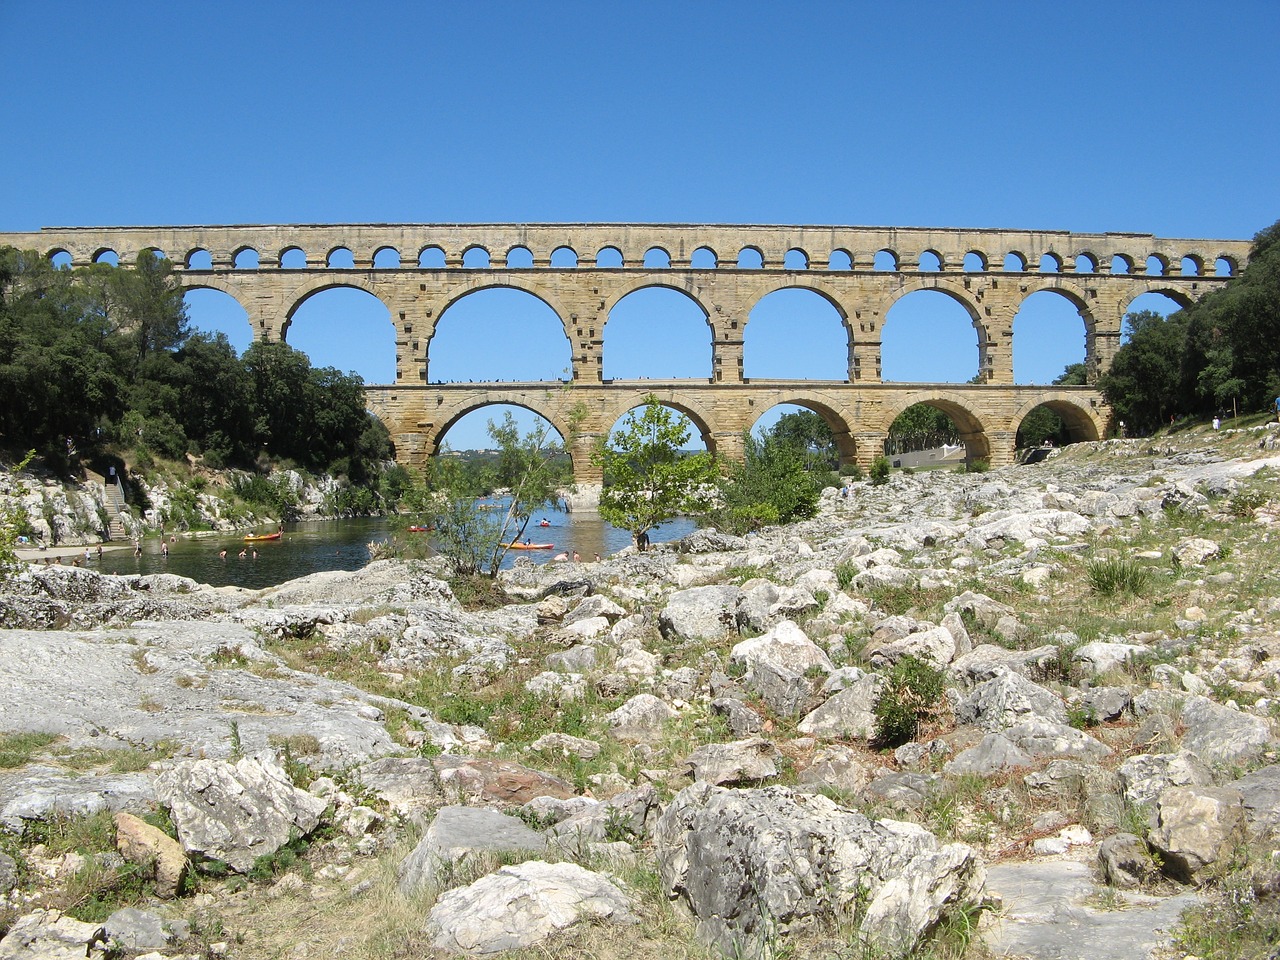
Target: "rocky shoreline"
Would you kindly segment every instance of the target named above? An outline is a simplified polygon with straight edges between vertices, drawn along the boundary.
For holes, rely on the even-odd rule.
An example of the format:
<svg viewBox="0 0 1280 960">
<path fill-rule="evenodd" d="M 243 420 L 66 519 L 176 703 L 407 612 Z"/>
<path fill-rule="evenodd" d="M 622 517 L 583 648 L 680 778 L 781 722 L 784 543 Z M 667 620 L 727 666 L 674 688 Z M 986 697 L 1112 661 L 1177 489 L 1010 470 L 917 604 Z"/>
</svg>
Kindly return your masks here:
<svg viewBox="0 0 1280 960">
<path fill-rule="evenodd" d="M 1280 584 L 1274 560 L 1280 516 L 1276 425 L 1263 428 L 1069 446 L 1036 464 L 983 474 L 921 473 L 825 494 L 817 519 L 739 539 L 703 529 L 668 547 L 584 564 L 518 565 L 499 577 L 510 603 L 494 609 L 465 610 L 439 562 L 378 561 L 355 573 L 323 573 L 261 591 L 206 587 L 171 575 L 111 577 L 69 567 L 32 566 L 0 591 L 0 892 L 5 896 L 0 957 L 489 956 L 683 956 L 1169 958 L 1191 955 L 1171 935 L 1226 888 L 1280 872 Z M 876 740 L 885 702 L 920 664 L 942 677 L 942 695 L 921 707 L 913 737 L 893 746 Z M 65 834 L 94 823 L 106 839 L 68 847 Z"/>
</svg>

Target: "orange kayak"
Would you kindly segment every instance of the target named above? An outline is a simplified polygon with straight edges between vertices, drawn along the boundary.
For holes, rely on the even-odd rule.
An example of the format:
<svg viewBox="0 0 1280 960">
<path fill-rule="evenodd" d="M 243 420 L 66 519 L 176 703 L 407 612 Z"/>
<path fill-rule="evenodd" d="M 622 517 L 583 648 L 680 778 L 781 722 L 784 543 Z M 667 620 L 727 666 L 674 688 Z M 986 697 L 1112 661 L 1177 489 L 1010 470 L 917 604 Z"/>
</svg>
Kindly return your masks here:
<svg viewBox="0 0 1280 960">
<path fill-rule="evenodd" d="M 554 549 L 554 543 L 506 543 L 502 545 L 507 549 L 526 550 L 531 550 Z"/>
</svg>

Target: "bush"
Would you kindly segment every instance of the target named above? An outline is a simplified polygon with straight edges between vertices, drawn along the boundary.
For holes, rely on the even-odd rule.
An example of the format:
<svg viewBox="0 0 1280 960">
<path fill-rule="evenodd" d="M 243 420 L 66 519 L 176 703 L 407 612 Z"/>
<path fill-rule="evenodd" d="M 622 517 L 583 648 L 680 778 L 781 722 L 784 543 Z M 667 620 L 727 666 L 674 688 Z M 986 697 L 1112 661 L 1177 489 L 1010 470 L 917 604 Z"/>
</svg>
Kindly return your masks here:
<svg viewBox="0 0 1280 960">
<path fill-rule="evenodd" d="M 965 466 L 965 472 L 970 473 L 984 473 L 990 470 L 989 462 L 985 459 L 978 458 L 967 462 Z"/>
<path fill-rule="evenodd" d="M 1119 593 L 1127 593 L 1133 595 L 1142 595 L 1150 583 L 1151 572 L 1136 561 L 1119 558 L 1101 560 L 1090 561 L 1086 568 L 1086 575 L 1091 588 L 1095 593 L 1105 596 L 1112 596 Z"/>
<path fill-rule="evenodd" d="M 873 709 L 876 722 L 875 740 L 883 746 L 895 746 L 914 739 L 924 721 L 932 716 L 943 694 L 945 678 L 944 673 L 928 663 L 911 656 L 907 656 L 892 666 L 883 679 Z"/>
<path fill-rule="evenodd" d="M 845 476 L 857 481 L 864 479 L 865 475 L 860 465 L 857 462 L 841 466 L 839 472 L 841 476 Z"/>
<path fill-rule="evenodd" d="M 888 458 L 884 456 L 879 456 L 874 460 L 870 469 L 870 481 L 872 485 L 881 485 L 887 482 L 891 468 Z"/>
</svg>

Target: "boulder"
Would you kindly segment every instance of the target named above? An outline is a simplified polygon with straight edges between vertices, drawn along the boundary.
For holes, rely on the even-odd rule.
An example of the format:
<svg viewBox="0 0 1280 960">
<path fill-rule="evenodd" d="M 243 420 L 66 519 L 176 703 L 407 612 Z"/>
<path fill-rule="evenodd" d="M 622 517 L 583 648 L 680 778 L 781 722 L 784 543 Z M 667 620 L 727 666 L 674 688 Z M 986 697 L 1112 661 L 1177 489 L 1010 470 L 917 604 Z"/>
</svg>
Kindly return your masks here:
<svg viewBox="0 0 1280 960">
<path fill-rule="evenodd" d="M 155 778 L 156 798 L 169 809 L 185 852 L 221 861 L 240 873 L 249 872 L 258 857 L 274 853 L 296 834 L 308 835 L 319 823 L 328 802 L 295 787 L 284 770 L 269 758 L 244 758 L 234 763 L 208 759 L 181 761 Z"/>
<path fill-rule="evenodd" d="M 1067 722 L 1067 712 L 1063 701 L 1056 695 L 1008 668 L 997 667 L 991 679 L 979 684 L 955 706 L 956 723 L 975 725 L 986 731 L 995 732 L 1015 725 L 1026 719 L 1041 719 L 1063 724 Z"/>
<path fill-rule="evenodd" d="M 539 854 L 546 848 L 546 839 L 542 834 L 534 832 L 519 819 L 493 810 L 450 805 L 440 810 L 413 851 L 398 866 L 399 888 L 407 897 L 435 881 L 443 872 L 447 874 L 464 861 L 492 852 Z"/>
<path fill-rule="evenodd" d="M 793 716 L 804 707 L 816 688 L 817 682 L 835 669 L 827 654 L 793 622 L 784 620 L 767 633 L 759 637 L 741 641 L 731 649 L 730 662 L 747 668 L 743 685 L 757 692 L 776 713 Z"/>
<path fill-rule="evenodd" d="M 854 795 L 868 783 L 870 775 L 859 754 L 847 747 L 833 743 L 815 752 L 808 766 L 798 773 L 797 782 L 802 789 L 820 790 L 828 789 Z"/>
<path fill-rule="evenodd" d="M 890 956 L 907 957 L 922 935 L 949 913 L 976 908 L 981 902 L 984 872 L 973 850 L 963 844 L 943 845 L 922 827 L 891 821 L 873 821 L 822 796 L 778 788 L 732 790 L 699 783 L 680 791 L 659 820 L 653 839 L 663 885 L 669 896 L 679 898 L 693 913 L 698 940 L 727 953 L 760 953 L 771 936 L 809 930 L 851 914 L 860 898 L 866 906 L 858 931 L 863 940 Z"/>
<path fill-rule="evenodd" d="M 1021 766 L 1029 766 L 1033 760 L 1046 757 L 1098 760 L 1114 752 L 1104 744 L 1074 728 L 1041 719 L 1029 719 L 999 732 L 987 734 L 979 744 L 960 752 L 944 766 L 944 772 L 956 776 L 968 773 L 984 775 Z"/>
<path fill-rule="evenodd" d="M 575 792 L 571 784 L 562 779 L 514 762 L 495 759 L 448 755 L 434 757 L 431 762 L 443 794 L 457 803 L 492 803 L 519 806 L 539 796 L 572 797 Z"/>
<path fill-rule="evenodd" d="M 879 691 L 880 677 L 875 674 L 866 674 L 849 686 L 832 696 L 802 719 L 796 729 L 807 735 L 830 739 L 858 738 L 868 740 L 875 735 L 877 721 L 873 711 L 874 704 Z"/>
<path fill-rule="evenodd" d="M 1263 718 L 1251 716 L 1229 706 L 1219 704 L 1203 696 L 1192 696 L 1187 698 L 1181 713 L 1181 719 L 1186 729 L 1181 741 L 1183 749 L 1189 751 L 1211 766 L 1224 766 L 1246 763 L 1259 757 L 1273 742 L 1269 723 Z"/>
<path fill-rule="evenodd" d="M 629 897 L 605 877 L 568 862 L 554 864 L 532 861 L 513 866 L 506 866 L 464 888 L 448 891 L 437 900 L 428 917 L 428 930 L 434 948 L 448 952 L 482 956 L 532 946 L 581 921 L 625 923 L 635 922 Z"/>
<path fill-rule="evenodd" d="M 1072 655 L 1072 665 L 1084 675 L 1092 677 L 1123 668 L 1134 658 L 1146 652 L 1146 648 L 1142 645 L 1117 642 L 1094 641 L 1083 645 L 1076 649 Z"/>
<path fill-rule="evenodd" d="M 563 622 L 566 626 L 589 619 L 604 618 L 611 624 L 626 616 L 626 610 L 619 605 L 602 594 L 593 594 L 583 598 L 570 612 L 563 616 Z"/>
<path fill-rule="evenodd" d="M 1238 779 L 1227 785 L 1240 792 L 1247 826 L 1251 837 L 1266 842 L 1280 841 L 1280 764 L 1272 764 Z"/>
<path fill-rule="evenodd" d="M 172 898 L 178 895 L 188 867 L 188 861 L 179 843 L 156 827 L 129 813 L 119 812 L 114 816 L 117 849 L 125 859 L 150 870 L 155 883 L 156 894 L 162 898 Z"/>
<path fill-rule="evenodd" d="M 1168 787 L 1156 802 L 1155 822 L 1148 834 L 1148 842 L 1160 855 L 1164 872 L 1180 882 L 1195 883 L 1204 878 L 1206 871 L 1222 858 L 1230 855 L 1235 845 L 1244 840 L 1244 817 L 1241 793 L 1234 788 L 1196 787 Z"/>
<path fill-rule="evenodd" d="M 158 951 L 188 937 L 191 929 L 185 920 L 172 921 L 152 912 L 130 907 L 115 910 L 106 920 L 104 926 L 105 935 L 117 947 L 132 951 Z"/>
<path fill-rule="evenodd" d="M 1193 538 L 1182 539 L 1171 551 L 1174 558 L 1182 565 L 1198 565 L 1221 555 L 1221 548 L 1216 542 L 1203 538 Z"/>
<path fill-rule="evenodd" d="M 17 919 L 0 941 L 0 960 L 87 960 L 105 960 L 105 934 L 100 924 L 83 922 L 63 915 L 57 910 L 38 909 Z"/>
<path fill-rule="evenodd" d="M 611 736 L 618 740 L 640 742 L 660 736 L 666 722 L 676 716 L 676 711 L 652 694 L 638 694 L 604 717 Z"/>
<path fill-rule="evenodd" d="M 1099 866 L 1104 881 L 1112 886 L 1124 889 L 1134 888 L 1153 879 L 1156 873 L 1155 863 L 1146 844 L 1141 838 L 1129 833 L 1120 833 L 1107 838 L 1099 845 L 1097 853 Z"/>
<path fill-rule="evenodd" d="M 530 744 L 530 749 L 543 752 L 552 752 L 587 760 L 594 759 L 601 752 L 601 746 L 596 741 L 561 733 L 550 733 L 542 736 Z"/>
<path fill-rule="evenodd" d="M 778 751 L 770 741 L 757 737 L 728 743 L 715 743 L 702 746 L 693 752 L 684 762 L 686 772 L 693 780 L 720 785 L 735 785 L 766 780 L 778 775 Z"/>
<path fill-rule="evenodd" d="M 654 785 L 646 784 L 639 787 L 624 791 L 604 802 L 593 802 L 554 825 L 548 832 L 561 848 L 576 851 L 583 844 L 622 840 L 643 840 L 650 836 L 659 811 L 659 799 Z"/>
<path fill-rule="evenodd" d="M 1059 662 L 1059 647 L 1052 645 L 1044 645 L 1028 651 L 1007 649 L 993 644 L 980 644 L 968 653 L 956 658 L 951 665 L 952 671 L 966 683 L 976 683 L 991 679 L 999 669 L 1006 668 L 1029 678 L 1045 677 Z"/>
<path fill-rule="evenodd" d="M 911 633 L 899 639 L 880 645 L 870 652 L 870 661 L 873 667 L 880 668 L 890 666 L 908 655 L 941 669 L 949 664 L 956 654 L 956 643 L 952 633 L 945 627 L 938 626 Z"/>
<path fill-rule="evenodd" d="M 1185 752 L 1170 754 L 1145 754 L 1129 757 L 1116 769 L 1125 802 L 1145 808 L 1153 806 L 1163 792 L 1171 786 L 1210 786 L 1214 783 L 1212 773 L 1195 755 Z"/>
<path fill-rule="evenodd" d="M 740 700 L 729 697 L 718 697 L 710 702 L 711 714 L 725 717 L 733 734 L 739 737 L 747 737 L 761 731 L 763 724 L 762 717 Z"/>
<path fill-rule="evenodd" d="M 736 609 L 742 595 L 741 589 L 733 584 L 696 587 L 674 592 L 659 615 L 659 628 L 665 636 L 680 639 L 721 639 L 736 632 Z"/>
</svg>

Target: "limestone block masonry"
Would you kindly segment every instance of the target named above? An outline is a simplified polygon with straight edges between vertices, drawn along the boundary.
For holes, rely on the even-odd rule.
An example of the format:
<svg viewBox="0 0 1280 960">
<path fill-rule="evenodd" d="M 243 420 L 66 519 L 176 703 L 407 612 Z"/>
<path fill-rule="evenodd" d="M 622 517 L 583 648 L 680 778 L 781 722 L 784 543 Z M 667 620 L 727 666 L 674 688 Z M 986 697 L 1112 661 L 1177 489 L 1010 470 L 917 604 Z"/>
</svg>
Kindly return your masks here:
<svg viewBox="0 0 1280 960">
<path fill-rule="evenodd" d="M 223 290 L 246 309 L 255 339 L 284 340 L 295 312 L 311 295 L 340 285 L 368 291 L 387 307 L 396 342 L 396 383 L 365 387 L 370 408 L 389 426 L 400 462 L 413 465 L 436 453 L 447 429 L 466 413 L 492 403 L 510 403 L 536 411 L 568 437 L 572 420 L 579 424 L 570 446 L 578 481 L 599 482 L 588 451 L 622 414 L 650 393 L 691 418 L 710 451 L 740 458 L 742 435 L 771 405 L 789 402 L 815 411 L 831 426 L 843 462 L 867 465 L 880 454 L 892 419 L 913 403 L 926 402 L 948 413 L 961 432 L 970 456 L 998 466 L 1012 462 L 1017 425 L 1037 405 L 1047 404 L 1063 418 L 1074 439 L 1097 439 L 1107 431 L 1110 412 L 1094 386 L 1021 386 L 1013 383 L 1013 321 L 1025 298 L 1049 290 L 1069 300 L 1082 318 L 1090 383 L 1108 368 L 1119 346 L 1123 316 L 1137 295 L 1156 291 L 1185 306 L 1219 287 L 1247 265 L 1250 241 L 1158 238 L 1148 234 L 981 229 L 771 225 L 566 223 L 562 224 L 332 224 L 70 227 L 0 234 L 0 243 L 82 266 L 115 256 L 123 267 L 150 249 L 172 260 L 185 287 Z M 572 348 L 569 380 L 521 383 L 432 383 L 429 345 L 440 317 L 460 298 L 480 288 L 512 287 L 535 295 L 556 312 Z M 627 293 L 654 286 L 678 289 L 702 309 L 712 348 L 712 366 L 706 379 L 624 381 L 603 379 L 604 330 L 611 310 Z M 848 364 L 844 381 L 744 379 L 744 334 L 753 305 L 775 290 L 809 289 L 834 306 L 847 332 Z M 937 290 L 961 305 L 971 317 L 979 350 L 979 384 L 884 383 L 881 379 L 881 328 L 894 303 L 917 290 Z"/>
</svg>

